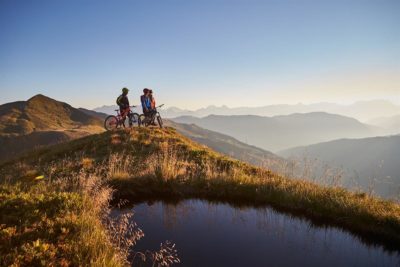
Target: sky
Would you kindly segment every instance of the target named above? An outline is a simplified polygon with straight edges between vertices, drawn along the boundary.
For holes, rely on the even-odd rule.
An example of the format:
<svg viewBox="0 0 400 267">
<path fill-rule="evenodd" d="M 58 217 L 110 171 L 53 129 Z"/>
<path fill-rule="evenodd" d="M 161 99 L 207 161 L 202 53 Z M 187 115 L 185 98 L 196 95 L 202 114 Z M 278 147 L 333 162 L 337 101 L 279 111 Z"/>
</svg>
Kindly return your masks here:
<svg viewBox="0 0 400 267">
<path fill-rule="evenodd" d="M 285 103 L 290 104 L 324 102 L 349 103 L 360 100 L 387 99 L 400 105 L 400 1 L 396 0 L 339 0 L 335 1 L 321 0 L 272 0 L 268 1 L 244 0 L 157 0 L 138 1 L 68 0 L 0 0 L 0 104 L 18 100 L 25 100 L 38 93 L 81 107 L 93 108 L 114 103 L 122 87 L 128 87 L 131 104 L 138 103 L 141 90 L 145 87 L 154 89 L 157 102 L 172 106 L 194 109 L 210 105 L 247 106 L 260 106 Z"/>
</svg>

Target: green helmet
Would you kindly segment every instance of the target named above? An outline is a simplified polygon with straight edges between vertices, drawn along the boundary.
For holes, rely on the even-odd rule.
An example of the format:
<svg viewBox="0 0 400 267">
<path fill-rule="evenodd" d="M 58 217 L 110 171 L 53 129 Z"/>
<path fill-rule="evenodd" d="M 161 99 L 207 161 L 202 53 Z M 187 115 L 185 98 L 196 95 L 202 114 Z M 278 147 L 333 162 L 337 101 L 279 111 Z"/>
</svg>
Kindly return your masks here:
<svg viewBox="0 0 400 267">
<path fill-rule="evenodd" d="M 126 94 L 129 92 L 129 89 L 125 87 L 123 89 L 122 87 L 122 91 L 125 95 Z"/>
</svg>

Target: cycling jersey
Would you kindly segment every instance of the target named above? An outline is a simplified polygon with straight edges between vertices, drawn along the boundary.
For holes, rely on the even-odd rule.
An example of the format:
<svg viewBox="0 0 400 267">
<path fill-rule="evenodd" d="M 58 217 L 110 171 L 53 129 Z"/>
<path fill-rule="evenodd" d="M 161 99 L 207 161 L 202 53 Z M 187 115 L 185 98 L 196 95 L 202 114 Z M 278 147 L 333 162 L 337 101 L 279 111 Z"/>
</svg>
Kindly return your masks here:
<svg viewBox="0 0 400 267">
<path fill-rule="evenodd" d="M 143 110 L 150 109 L 151 109 L 151 102 L 149 97 L 144 95 L 142 95 L 141 98 L 141 102 Z"/>
</svg>

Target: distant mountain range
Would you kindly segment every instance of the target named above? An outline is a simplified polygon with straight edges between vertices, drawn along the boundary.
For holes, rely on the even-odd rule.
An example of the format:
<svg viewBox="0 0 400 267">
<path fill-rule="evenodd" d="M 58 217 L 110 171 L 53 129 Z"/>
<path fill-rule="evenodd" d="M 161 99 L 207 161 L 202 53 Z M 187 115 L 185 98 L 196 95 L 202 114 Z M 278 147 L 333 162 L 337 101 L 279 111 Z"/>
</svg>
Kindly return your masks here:
<svg viewBox="0 0 400 267">
<path fill-rule="evenodd" d="M 175 107 L 171 107 L 163 110 L 162 113 L 165 118 L 172 118 L 182 116 L 187 116 L 202 117 L 210 115 L 251 115 L 266 116 L 287 115 L 296 113 L 324 112 L 352 117 L 364 122 L 377 117 L 390 116 L 400 114 L 400 105 L 396 105 L 387 100 L 372 100 L 370 101 L 361 101 L 348 105 L 343 105 L 332 103 L 299 104 L 291 105 L 286 104 L 272 105 L 268 105 L 260 107 L 238 107 L 232 108 L 225 106 L 208 106 L 208 107 L 195 110 L 186 110 Z M 109 114 L 113 114 L 116 106 L 112 105 L 113 106 L 104 106 L 94 109 L 95 111 Z"/>
<path fill-rule="evenodd" d="M 384 117 L 380 117 L 372 119 L 368 121 L 369 124 L 378 126 L 385 130 L 386 135 L 387 134 L 399 134 L 400 132 L 400 114 L 397 115 Z"/>
<path fill-rule="evenodd" d="M 376 193 L 384 197 L 388 197 L 399 196 L 400 190 L 400 135 L 395 136 L 377 137 L 358 139 L 344 139 L 321 143 L 308 146 L 293 148 L 279 152 L 278 154 L 284 157 L 298 159 L 306 157 L 319 160 L 321 164 L 325 164 L 342 168 L 345 172 L 343 176 L 345 183 L 350 184 L 352 183 L 351 179 L 355 179 L 355 182 L 365 190 L 372 187 Z"/>
<path fill-rule="evenodd" d="M 343 138 L 359 138 L 373 136 L 380 130 L 375 127 L 361 123 L 355 119 L 343 116 L 321 112 L 316 112 L 312 113 L 284 115 L 284 116 L 265 117 L 250 115 L 238 115 L 228 116 L 212 115 L 202 118 L 187 116 L 178 117 L 171 120 L 181 123 L 195 124 L 203 128 L 225 134 L 236 138 L 242 142 L 256 146 L 273 152 L 298 146 L 306 145 Z"/>
<path fill-rule="evenodd" d="M 90 116 L 100 119 L 102 122 L 109 114 L 98 112 L 91 110 L 90 110 L 83 108 L 77 108 L 81 111 Z"/>
<path fill-rule="evenodd" d="M 103 131 L 103 120 L 98 117 L 64 103 L 42 95 L 36 95 L 28 100 L 9 103 L 0 106 L 0 160 L 9 159 L 19 154 L 41 146 L 63 142 L 76 138 Z"/>
</svg>

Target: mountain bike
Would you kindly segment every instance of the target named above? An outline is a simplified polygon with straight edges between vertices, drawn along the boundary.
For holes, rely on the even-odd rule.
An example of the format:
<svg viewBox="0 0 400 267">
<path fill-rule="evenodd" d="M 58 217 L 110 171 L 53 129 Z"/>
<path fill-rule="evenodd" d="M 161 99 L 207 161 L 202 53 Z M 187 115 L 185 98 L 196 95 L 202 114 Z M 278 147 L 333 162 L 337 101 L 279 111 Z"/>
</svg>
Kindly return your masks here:
<svg viewBox="0 0 400 267">
<path fill-rule="evenodd" d="M 119 109 L 116 109 L 117 115 L 111 115 L 107 117 L 106 118 L 104 122 L 104 126 L 106 130 L 113 130 L 122 127 L 126 128 L 125 127 L 125 122 L 128 121 L 129 127 L 133 127 L 136 123 L 139 127 L 140 125 L 140 118 L 138 113 L 136 113 L 132 112 L 130 108 L 134 108 L 137 106 L 130 106 L 127 110 L 127 114 L 124 116 L 121 114 Z"/>
<path fill-rule="evenodd" d="M 155 121 L 157 121 L 158 124 L 160 128 L 163 128 L 163 121 L 160 114 L 157 110 L 158 109 L 165 105 L 163 104 L 162 104 L 158 106 L 153 110 L 151 115 L 146 116 L 143 114 L 142 113 L 139 117 L 139 126 L 143 125 L 143 126 L 147 127 L 152 125 L 156 125 Z"/>
</svg>

